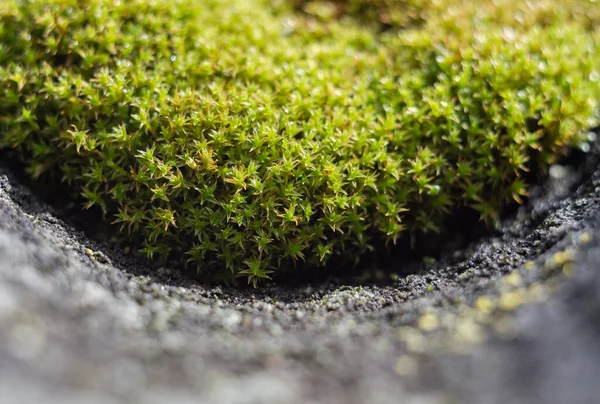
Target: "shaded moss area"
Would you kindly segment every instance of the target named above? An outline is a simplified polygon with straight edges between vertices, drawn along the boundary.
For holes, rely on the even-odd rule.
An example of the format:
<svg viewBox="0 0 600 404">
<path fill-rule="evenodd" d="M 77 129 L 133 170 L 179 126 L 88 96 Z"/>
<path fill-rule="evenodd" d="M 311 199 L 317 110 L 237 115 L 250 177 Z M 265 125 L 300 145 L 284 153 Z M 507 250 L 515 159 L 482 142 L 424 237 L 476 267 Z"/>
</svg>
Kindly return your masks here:
<svg viewBox="0 0 600 404">
<path fill-rule="evenodd" d="M 204 275 L 229 280 L 240 277 L 255 284 L 276 271 L 302 264 L 309 268 L 356 263 L 365 253 L 396 242 L 397 238 L 443 231 L 443 224 L 457 209 L 472 208 L 488 223 L 494 223 L 500 208 L 527 195 L 526 172 L 542 172 L 566 152 L 587 142 L 585 130 L 597 125 L 596 109 L 600 94 L 599 33 L 595 27 L 598 5 L 593 2 L 561 2 L 564 8 L 550 13 L 537 6 L 528 9 L 516 1 L 480 2 L 460 7 L 452 2 L 394 2 L 298 3 L 307 13 L 293 13 L 294 4 L 259 0 L 202 1 L 10 0 L 0 4 L 0 147 L 14 150 L 34 178 L 67 183 L 74 196 L 86 199 L 85 207 L 96 206 L 150 257 L 174 258 L 195 267 Z M 382 34 L 374 27 L 340 16 L 371 9 L 382 23 L 398 28 Z M 384 18 L 382 12 L 409 10 L 407 23 Z"/>
</svg>

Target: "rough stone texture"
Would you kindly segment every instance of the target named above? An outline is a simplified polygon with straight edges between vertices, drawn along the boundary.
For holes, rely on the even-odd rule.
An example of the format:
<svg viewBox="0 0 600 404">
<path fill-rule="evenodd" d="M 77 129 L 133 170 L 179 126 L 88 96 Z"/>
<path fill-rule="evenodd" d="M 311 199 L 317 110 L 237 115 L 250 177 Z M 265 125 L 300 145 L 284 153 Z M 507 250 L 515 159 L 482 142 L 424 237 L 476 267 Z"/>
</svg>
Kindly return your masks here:
<svg viewBox="0 0 600 404">
<path fill-rule="evenodd" d="M 55 211 L 42 203 L 5 168 L 0 170 L 0 403 L 279 403 L 545 403 L 600 403 L 600 251 L 600 173 L 598 169 L 578 186 L 579 177 L 571 168 L 555 166 L 552 183 L 504 223 L 496 234 L 436 262 L 420 265 L 415 275 L 359 287 L 336 281 L 298 287 L 270 286 L 259 289 L 234 290 L 200 285 L 167 268 L 151 273 L 142 263 L 90 239 L 58 218 Z"/>
</svg>

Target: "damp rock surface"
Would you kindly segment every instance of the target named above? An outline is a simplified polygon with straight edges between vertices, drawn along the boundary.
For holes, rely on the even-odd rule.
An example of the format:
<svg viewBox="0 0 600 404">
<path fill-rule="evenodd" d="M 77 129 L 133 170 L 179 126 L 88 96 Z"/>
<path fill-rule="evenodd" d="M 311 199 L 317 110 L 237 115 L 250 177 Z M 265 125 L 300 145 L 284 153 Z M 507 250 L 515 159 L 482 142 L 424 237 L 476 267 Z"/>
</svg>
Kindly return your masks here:
<svg viewBox="0 0 600 404">
<path fill-rule="evenodd" d="M 0 403 L 199 403 L 460 403 L 588 403 L 600 401 L 597 377 L 600 372 L 600 231 L 597 226 L 600 210 L 600 172 L 596 171 L 577 185 L 567 179 L 577 177 L 565 167 L 552 170 L 565 174 L 505 221 L 497 233 L 436 261 L 428 260 L 411 276 L 392 276 L 393 280 L 356 286 L 338 280 L 296 286 L 268 285 L 262 288 L 237 290 L 199 284 L 170 268 L 150 272 L 144 264 L 85 236 L 84 229 L 71 227 L 16 179 L 6 166 L 0 170 Z"/>
</svg>

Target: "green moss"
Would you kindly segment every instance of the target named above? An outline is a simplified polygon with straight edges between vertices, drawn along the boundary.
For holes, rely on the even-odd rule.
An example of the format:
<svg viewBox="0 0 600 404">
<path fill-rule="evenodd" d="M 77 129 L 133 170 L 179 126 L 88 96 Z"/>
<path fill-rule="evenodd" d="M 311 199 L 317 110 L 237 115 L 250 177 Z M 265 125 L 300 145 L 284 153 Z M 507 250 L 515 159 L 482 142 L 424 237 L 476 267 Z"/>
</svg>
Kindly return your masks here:
<svg viewBox="0 0 600 404">
<path fill-rule="evenodd" d="M 295 7 L 316 18 L 324 20 L 349 16 L 363 23 L 378 25 L 382 28 L 394 30 L 421 27 L 426 25 L 435 26 L 450 24 L 454 26 L 478 24 L 484 24 L 487 29 L 492 26 L 525 29 L 538 25 L 546 26 L 569 22 L 574 22 L 588 29 L 595 29 L 600 23 L 600 2 L 596 0 L 540 0 L 534 1 L 496 0 L 473 0 L 466 2 L 458 0 L 290 0 Z"/>
<path fill-rule="evenodd" d="M 66 182 L 75 196 L 84 197 L 87 207 L 96 206 L 122 229 L 122 236 L 140 244 L 149 257 L 182 259 L 205 275 L 228 279 L 242 277 L 255 284 L 274 271 L 302 263 L 314 268 L 332 261 L 354 263 L 365 252 L 406 235 L 443 230 L 443 221 L 457 209 L 468 206 L 480 212 L 482 218 L 493 223 L 502 206 L 527 194 L 524 171 L 545 169 L 556 159 L 585 140 L 584 131 L 597 123 L 595 112 L 600 94 L 599 59 L 598 3 L 561 1 L 562 11 L 548 14 L 524 8 L 519 1 L 480 2 L 461 8 L 451 0 L 386 2 L 347 2 L 364 5 L 378 16 L 410 7 L 409 20 L 385 22 L 396 28 L 382 34 L 373 26 L 335 15 L 358 15 L 354 8 L 326 15 L 333 3 L 321 4 L 317 18 L 293 12 L 291 3 L 262 0 L 90 0 L 7 0 L 0 4 L 0 147 L 13 149 L 33 177 Z"/>
</svg>

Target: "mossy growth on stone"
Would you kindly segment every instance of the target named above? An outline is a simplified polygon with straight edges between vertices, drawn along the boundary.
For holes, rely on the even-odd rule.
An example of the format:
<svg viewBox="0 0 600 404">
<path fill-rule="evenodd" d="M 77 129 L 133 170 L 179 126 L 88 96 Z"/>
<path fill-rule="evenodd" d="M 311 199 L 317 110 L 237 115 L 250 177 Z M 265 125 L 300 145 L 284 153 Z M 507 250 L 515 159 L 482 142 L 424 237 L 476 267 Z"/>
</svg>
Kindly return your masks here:
<svg viewBox="0 0 600 404">
<path fill-rule="evenodd" d="M 525 2 L 518 0 L 460 2 L 453 0 L 354 1 L 312 2 L 293 0 L 3 0 L 0 5 L 0 147 L 20 158 L 33 178 L 66 183 L 73 194 L 103 212 L 105 219 L 120 226 L 122 237 L 138 245 L 150 257 L 180 260 L 213 278 L 256 283 L 278 271 L 299 265 L 312 269 L 334 262 L 354 263 L 367 252 L 417 234 L 442 231 L 446 219 L 460 208 L 478 210 L 482 219 L 492 224 L 503 206 L 527 195 L 526 171 L 542 172 L 562 155 L 586 142 L 585 130 L 597 124 L 596 108 L 600 97 L 600 31 L 596 23 L 600 5 L 596 1 L 552 0 Z"/>
</svg>

